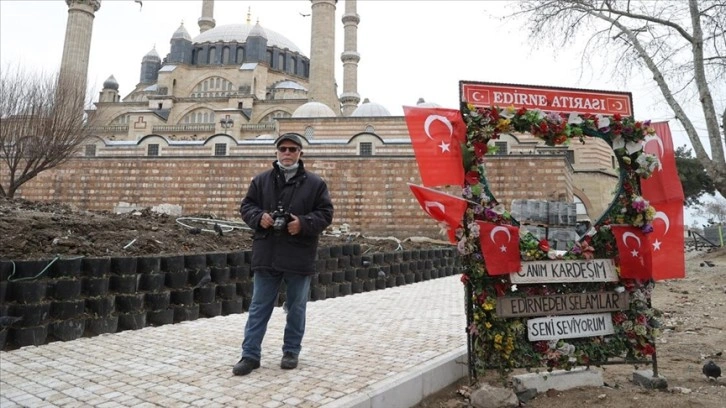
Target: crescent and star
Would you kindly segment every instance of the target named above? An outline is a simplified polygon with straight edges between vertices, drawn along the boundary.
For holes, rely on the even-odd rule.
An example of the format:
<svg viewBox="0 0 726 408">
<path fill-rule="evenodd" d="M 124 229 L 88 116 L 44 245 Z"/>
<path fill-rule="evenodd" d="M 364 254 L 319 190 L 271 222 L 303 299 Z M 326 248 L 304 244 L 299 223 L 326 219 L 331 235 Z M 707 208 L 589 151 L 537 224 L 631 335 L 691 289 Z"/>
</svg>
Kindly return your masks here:
<svg viewBox="0 0 726 408">
<path fill-rule="evenodd" d="M 666 213 L 659 211 L 654 215 L 653 221 L 654 223 L 656 219 L 660 219 L 664 222 L 666 229 L 665 227 L 665 232 L 663 233 L 663 237 L 664 236 L 668 233 L 670 225 L 670 221 Z M 657 251 L 658 250 L 660 250 L 660 245 L 661 247 L 662 242 L 656 238 L 654 242 L 653 243 L 653 249 Z"/>
<path fill-rule="evenodd" d="M 494 227 L 490 233 L 490 239 L 494 244 L 495 240 L 495 235 L 499 232 L 504 232 L 507 236 L 507 243 L 511 241 L 511 235 L 508 229 L 502 226 L 496 226 L 498 227 Z M 507 251 L 507 247 L 503 244 L 500 248 L 501 253 L 502 252 L 506 252 Z"/>
<path fill-rule="evenodd" d="M 426 135 L 430 140 L 434 140 L 430 132 L 430 128 L 434 121 L 439 121 L 446 126 L 449 130 L 449 140 L 450 142 L 453 134 L 453 126 L 450 121 L 446 117 L 439 115 L 429 115 L 426 119 L 424 123 L 424 130 Z M 441 140 L 441 144 L 437 146 L 440 148 L 442 153 L 449 151 L 450 153 L 450 143 L 446 143 L 442 138 Z"/>
<path fill-rule="evenodd" d="M 650 135 L 645 137 L 643 147 L 647 146 L 651 141 L 656 141 L 657 144 L 659 149 L 659 154 L 658 159 L 659 157 L 658 167 L 659 171 L 662 171 L 662 160 L 664 153 L 664 148 L 662 140 L 659 136 L 655 135 Z"/>
<path fill-rule="evenodd" d="M 636 240 L 637 244 L 637 247 L 636 247 L 631 251 L 631 255 L 634 257 L 638 257 L 639 256 L 637 248 L 639 248 L 640 248 L 641 244 L 640 238 L 635 235 L 634 233 L 630 232 L 624 232 L 622 236 L 623 242 L 626 247 L 628 247 L 628 238 L 632 238 Z"/>
</svg>

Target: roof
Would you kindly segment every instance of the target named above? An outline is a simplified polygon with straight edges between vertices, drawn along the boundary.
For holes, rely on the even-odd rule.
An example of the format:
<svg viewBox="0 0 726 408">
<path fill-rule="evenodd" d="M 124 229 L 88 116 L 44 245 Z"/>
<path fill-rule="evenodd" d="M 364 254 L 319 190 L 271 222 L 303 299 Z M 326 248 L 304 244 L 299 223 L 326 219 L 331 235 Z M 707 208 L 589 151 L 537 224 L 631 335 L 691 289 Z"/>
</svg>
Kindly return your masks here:
<svg viewBox="0 0 726 408">
<path fill-rule="evenodd" d="M 247 24 L 229 24 L 227 25 L 222 25 L 206 31 L 193 38 L 192 42 L 198 44 L 208 42 L 230 42 L 245 43 L 254 26 Z M 268 42 L 268 46 L 275 46 L 282 49 L 287 49 L 302 54 L 301 50 L 290 40 L 281 34 L 269 29 L 264 29 Z"/>
</svg>

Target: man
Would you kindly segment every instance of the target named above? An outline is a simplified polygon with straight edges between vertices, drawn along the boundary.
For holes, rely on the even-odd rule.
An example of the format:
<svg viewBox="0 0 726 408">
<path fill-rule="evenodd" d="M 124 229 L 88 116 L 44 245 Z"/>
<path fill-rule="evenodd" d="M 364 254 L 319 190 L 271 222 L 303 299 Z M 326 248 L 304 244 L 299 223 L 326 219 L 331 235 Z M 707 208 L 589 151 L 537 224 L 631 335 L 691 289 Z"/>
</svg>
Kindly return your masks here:
<svg viewBox="0 0 726 408">
<path fill-rule="evenodd" d="M 246 324 L 242 346 L 242 357 L 233 369 L 233 375 L 246 375 L 260 366 L 261 346 L 277 297 L 281 282 L 286 282 L 286 295 L 287 317 L 282 348 L 283 356 L 280 365 L 282 369 L 295 369 L 297 365 L 305 328 L 306 308 L 311 279 L 315 271 L 315 261 L 320 234 L 331 224 L 334 210 L 326 184 L 319 176 L 306 170 L 301 160 L 303 144 L 297 135 L 288 133 L 281 136 L 275 141 L 277 160 L 270 169 L 254 177 L 241 204 L 240 210 L 243 221 L 254 230 L 251 267 L 254 275 L 253 295 Z"/>
</svg>

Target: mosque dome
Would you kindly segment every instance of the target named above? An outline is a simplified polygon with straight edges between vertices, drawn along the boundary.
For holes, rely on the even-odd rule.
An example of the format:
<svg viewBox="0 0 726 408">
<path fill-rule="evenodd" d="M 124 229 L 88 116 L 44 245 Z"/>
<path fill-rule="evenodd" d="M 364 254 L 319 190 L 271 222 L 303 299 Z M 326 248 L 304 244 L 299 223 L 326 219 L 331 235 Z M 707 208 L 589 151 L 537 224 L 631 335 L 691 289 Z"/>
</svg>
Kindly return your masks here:
<svg viewBox="0 0 726 408">
<path fill-rule="evenodd" d="M 161 60 L 159 55 L 154 47 L 151 51 L 150 51 L 143 57 L 142 62 L 147 61 L 156 61 L 160 62 Z"/>
<path fill-rule="evenodd" d="M 226 25 L 222 25 L 206 31 L 193 38 L 193 43 L 198 44 L 204 43 L 225 42 L 229 42 L 246 43 L 247 39 L 251 34 L 255 35 L 253 32 L 256 27 L 248 24 L 230 24 Z M 276 32 L 269 29 L 263 29 L 260 27 L 264 36 L 268 40 L 266 45 L 274 47 L 275 46 L 281 49 L 287 49 L 302 54 L 301 50 L 290 40 L 284 36 Z"/>
<path fill-rule="evenodd" d="M 287 81 L 282 81 L 275 85 L 274 88 L 277 89 L 290 89 L 308 91 L 305 87 L 298 83 L 294 81 L 285 80 Z"/>
<path fill-rule="evenodd" d="M 299 107 L 293 112 L 292 117 L 295 118 L 309 118 L 332 117 L 336 117 L 335 113 L 331 108 L 324 104 L 319 102 L 312 101 L 304 104 Z"/>
<path fill-rule="evenodd" d="M 352 112 L 351 117 L 376 117 L 391 116 L 391 114 L 383 105 L 373 102 L 371 102 L 366 98 L 363 103 Z"/>
<path fill-rule="evenodd" d="M 112 75 L 104 81 L 103 85 L 103 89 L 107 89 L 114 90 L 118 91 L 119 87 L 119 84 L 113 75 Z"/>
<path fill-rule="evenodd" d="M 419 98 L 416 104 L 417 107 L 427 108 L 425 107 L 431 108 L 435 108 L 440 107 L 440 105 L 432 102 L 427 102 L 423 99 L 425 98 Z"/>
<path fill-rule="evenodd" d="M 177 30 L 176 30 L 172 36 L 172 40 L 177 39 L 182 39 L 191 41 L 191 37 L 190 35 L 184 26 L 183 21 Z"/>
</svg>

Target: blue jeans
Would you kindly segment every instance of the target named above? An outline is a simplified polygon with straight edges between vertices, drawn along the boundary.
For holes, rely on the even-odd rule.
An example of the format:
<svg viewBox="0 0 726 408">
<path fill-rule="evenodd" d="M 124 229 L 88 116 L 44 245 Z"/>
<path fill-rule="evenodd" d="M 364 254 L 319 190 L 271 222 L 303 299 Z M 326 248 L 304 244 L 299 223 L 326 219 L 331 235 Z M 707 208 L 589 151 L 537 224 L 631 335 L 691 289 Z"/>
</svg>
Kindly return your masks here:
<svg viewBox="0 0 726 408">
<path fill-rule="evenodd" d="M 261 357 L 261 345 L 266 332 L 268 323 L 276 303 L 280 286 L 283 280 L 286 284 L 286 295 L 287 317 L 284 335 L 284 340 L 282 349 L 283 353 L 288 352 L 298 355 L 301 350 L 301 344 L 305 329 L 306 311 L 306 304 L 308 299 L 311 280 L 311 275 L 304 275 L 289 273 L 255 271 L 254 276 L 253 295 L 246 324 L 242 346 L 242 356 L 260 361 Z"/>
</svg>

